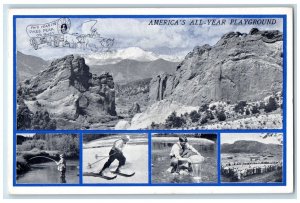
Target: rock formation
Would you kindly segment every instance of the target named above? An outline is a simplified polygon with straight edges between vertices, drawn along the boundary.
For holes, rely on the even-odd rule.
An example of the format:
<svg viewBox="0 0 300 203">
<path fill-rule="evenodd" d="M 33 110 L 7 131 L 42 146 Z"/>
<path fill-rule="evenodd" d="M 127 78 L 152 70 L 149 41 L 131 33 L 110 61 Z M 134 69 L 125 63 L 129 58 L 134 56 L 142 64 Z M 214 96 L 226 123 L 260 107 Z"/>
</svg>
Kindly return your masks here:
<svg viewBox="0 0 300 203">
<path fill-rule="evenodd" d="M 116 97 L 116 101 L 117 111 L 118 116 L 127 117 L 131 117 L 133 112 L 133 114 L 137 113 L 139 113 L 134 111 L 130 112 L 133 107 L 133 103 L 138 103 L 141 112 L 142 111 L 147 107 L 149 99 L 149 83 L 150 85 L 151 78 L 147 78 L 147 79 L 138 80 L 123 84 L 115 84 Z M 127 114 L 129 113 L 130 115 Z"/>
<path fill-rule="evenodd" d="M 62 122 L 57 122 L 58 126 L 57 129 L 69 129 L 68 123 L 72 123 L 75 128 L 89 127 L 95 123 L 107 122 L 112 119 L 116 119 L 114 82 L 112 76 L 108 73 L 103 73 L 99 76 L 93 75 L 89 72 L 89 66 L 86 65 L 83 57 L 73 55 L 69 55 L 62 58 L 52 61 L 51 65 L 45 70 L 36 75 L 34 78 L 26 80 L 22 86 L 25 93 L 24 100 L 29 109 L 33 112 L 43 109 L 48 110 L 50 117 Z"/>
<path fill-rule="evenodd" d="M 187 105 L 199 105 L 216 101 L 225 101 L 236 102 L 240 100 L 254 101 L 261 100 L 265 97 L 271 94 L 282 90 L 283 65 L 282 60 L 283 54 L 282 37 L 282 33 L 278 31 L 260 31 L 254 27 L 249 34 L 236 32 L 231 32 L 224 35 L 214 46 L 206 45 L 195 47 L 192 52 L 188 53 L 184 60 L 177 66 L 177 71 L 173 74 L 161 74 L 153 78 L 151 82 L 149 95 L 151 103 L 167 98 L 181 103 Z"/>
<path fill-rule="evenodd" d="M 136 114 L 137 113 L 141 113 L 140 105 L 136 102 L 134 102 L 131 108 L 130 108 L 128 113 L 130 114 L 128 115 L 132 115 L 132 116 Z"/>
</svg>

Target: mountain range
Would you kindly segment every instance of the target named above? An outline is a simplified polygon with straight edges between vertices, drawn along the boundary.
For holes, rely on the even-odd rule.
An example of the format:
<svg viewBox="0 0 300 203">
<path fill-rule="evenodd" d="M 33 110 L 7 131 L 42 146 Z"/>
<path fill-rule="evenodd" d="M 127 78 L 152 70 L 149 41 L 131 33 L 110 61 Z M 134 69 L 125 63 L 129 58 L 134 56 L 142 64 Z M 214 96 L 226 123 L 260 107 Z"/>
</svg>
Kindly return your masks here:
<svg viewBox="0 0 300 203">
<path fill-rule="evenodd" d="M 264 153 L 271 154 L 281 154 L 282 152 L 282 145 L 276 144 L 266 144 L 256 141 L 242 140 L 238 140 L 240 141 L 236 141 L 232 144 L 225 143 L 221 145 L 221 152 L 224 153 L 249 153 L 260 154 Z"/>
<path fill-rule="evenodd" d="M 175 71 L 178 64 L 177 60 L 181 60 L 176 57 L 167 56 L 154 54 L 153 52 L 148 52 L 136 47 L 129 47 L 131 48 L 117 50 L 110 52 L 98 53 L 94 53 L 87 55 L 81 55 L 85 60 L 85 61 L 90 67 L 91 74 L 92 73 L 100 75 L 103 72 L 110 72 L 114 78 L 114 81 L 118 83 L 124 83 L 131 82 L 137 80 L 151 78 L 161 72 L 173 73 Z M 50 65 L 51 61 L 47 61 L 39 57 L 30 55 L 26 55 L 19 51 L 17 53 L 17 74 L 20 81 L 31 78 L 38 73 L 46 68 L 49 63 Z"/>
<path fill-rule="evenodd" d="M 173 73 L 176 71 L 176 66 L 179 64 L 175 62 L 170 62 L 163 59 L 159 59 L 152 61 L 140 61 L 129 59 L 125 59 L 115 64 L 97 65 L 91 65 L 90 67 L 90 71 L 95 74 L 100 74 L 103 72 L 109 72 L 113 75 L 115 83 L 125 83 L 148 78 L 151 78 L 162 72 Z"/>
<path fill-rule="evenodd" d="M 146 51 L 138 47 L 130 47 L 126 48 L 124 48 L 103 52 L 91 53 L 80 55 L 85 58 L 87 63 L 90 65 L 97 65 L 114 64 L 126 59 L 130 60 L 147 62 L 154 61 L 161 59 L 172 62 L 177 62 L 175 63 L 182 61 L 184 57 L 184 55 L 180 56 L 174 55 L 167 55 L 157 54 L 153 52 L 149 51 Z"/>
<path fill-rule="evenodd" d="M 214 102 L 219 102 L 237 103 L 242 100 L 252 102 L 263 101 L 266 97 L 282 90 L 283 72 L 283 41 L 282 32 L 275 30 L 260 31 L 254 28 L 248 33 L 230 32 L 222 36 L 214 46 L 209 45 L 197 46 L 187 54 L 180 63 L 167 61 L 163 59 L 158 59 L 149 53 L 134 49 L 132 51 L 132 55 L 138 53 L 134 59 L 130 58 L 130 54 L 123 53 L 124 58 L 118 61 L 120 57 L 116 57 L 114 63 L 95 65 L 99 59 L 92 62 L 84 57 L 77 55 L 69 55 L 47 62 L 39 58 L 22 54 L 18 51 L 17 65 L 19 77 L 30 77 L 19 86 L 18 96 L 23 97 L 24 103 L 27 107 L 31 113 L 47 110 L 51 118 L 57 119 L 58 129 L 79 129 L 83 128 L 98 129 L 114 128 L 123 115 L 119 117 L 118 111 L 126 114 L 128 107 L 140 106 L 142 112 L 135 114 L 130 122 L 130 129 L 145 129 L 153 123 L 164 123 L 167 117 L 174 111 L 179 115 L 199 110 L 200 106 Z M 142 105 L 134 104 L 141 101 Z M 279 110 L 277 115 L 281 116 Z"/>
<path fill-rule="evenodd" d="M 35 75 L 42 70 L 45 69 L 48 64 L 48 62 L 39 57 L 34 56 L 30 55 L 23 54 L 22 52 L 18 51 L 17 54 L 17 75 L 18 81 L 24 81 L 22 80 L 28 79 Z"/>
</svg>

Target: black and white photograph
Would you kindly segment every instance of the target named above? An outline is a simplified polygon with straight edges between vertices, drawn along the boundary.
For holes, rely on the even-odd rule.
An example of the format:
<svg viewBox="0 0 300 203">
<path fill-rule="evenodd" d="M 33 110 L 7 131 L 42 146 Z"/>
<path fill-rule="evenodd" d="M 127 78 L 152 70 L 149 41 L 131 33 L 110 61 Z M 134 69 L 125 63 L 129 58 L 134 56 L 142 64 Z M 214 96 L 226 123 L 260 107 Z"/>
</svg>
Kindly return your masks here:
<svg viewBox="0 0 300 203">
<path fill-rule="evenodd" d="M 83 183 L 103 184 L 104 183 L 148 183 L 148 136 L 147 134 L 83 134 Z"/>
<path fill-rule="evenodd" d="M 283 170 L 283 133 L 246 133 L 242 134 L 234 133 L 232 134 L 221 134 L 221 181 L 225 183 L 227 182 L 248 183 L 278 183 L 282 182 Z"/>
<path fill-rule="evenodd" d="M 154 134 L 152 137 L 152 183 L 178 183 L 206 183 L 217 182 L 217 134 Z"/>
<path fill-rule="evenodd" d="M 108 7 L 103 5 L 82 7 L 24 7 L 4 6 L 4 24 L 7 32 L 3 32 L 4 48 L 3 72 L 4 96 L 4 144 L 4 182 L 8 183 L 6 191 L 13 195 L 89 195 L 102 197 L 120 195 L 179 195 L 190 197 L 201 195 L 262 194 L 294 193 L 295 184 L 295 141 L 294 137 L 295 103 L 295 67 L 296 5 L 278 5 L 200 5 L 149 6 L 144 5 L 130 7 Z"/>
<path fill-rule="evenodd" d="M 79 134 L 31 134 L 16 134 L 16 182 L 19 184 L 79 184 L 79 170 L 80 166 L 79 159 Z"/>
<path fill-rule="evenodd" d="M 194 17 L 176 18 L 172 17 L 156 18 L 96 18 L 79 17 L 75 18 L 40 18 L 16 18 L 16 24 L 17 124 L 17 130 L 62 129 L 110 129 L 114 130 L 163 129 L 282 129 L 283 110 L 283 18 L 210 18 Z"/>
</svg>

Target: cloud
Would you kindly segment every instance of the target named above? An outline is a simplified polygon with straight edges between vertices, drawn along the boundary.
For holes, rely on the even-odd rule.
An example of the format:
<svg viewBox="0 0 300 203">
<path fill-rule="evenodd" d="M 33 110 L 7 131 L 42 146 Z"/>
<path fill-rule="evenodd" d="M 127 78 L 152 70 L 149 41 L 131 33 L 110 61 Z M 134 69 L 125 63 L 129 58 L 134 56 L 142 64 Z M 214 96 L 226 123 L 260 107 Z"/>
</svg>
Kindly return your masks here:
<svg viewBox="0 0 300 203">
<path fill-rule="evenodd" d="M 170 26 L 148 25 L 151 19 L 98 19 L 98 22 L 95 27 L 97 28 L 98 32 L 104 36 L 111 37 L 115 38 L 121 48 L 133 46 L 136 47 L 140 47 L 147 50 L 152 49 L 159 47 L 164 47 L 164 46 L 172 48 L 181 47 L 183 43 L 183 36 L 186 29 L 185 26 Z"/>
</svg>

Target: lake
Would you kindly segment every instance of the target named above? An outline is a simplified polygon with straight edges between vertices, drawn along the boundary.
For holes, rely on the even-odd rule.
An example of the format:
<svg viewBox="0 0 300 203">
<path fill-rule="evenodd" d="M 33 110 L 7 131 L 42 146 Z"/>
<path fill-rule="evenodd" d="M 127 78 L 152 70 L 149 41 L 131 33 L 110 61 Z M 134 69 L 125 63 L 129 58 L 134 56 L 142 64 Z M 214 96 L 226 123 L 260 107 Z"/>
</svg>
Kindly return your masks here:
<svg viewBox="0 0 300 203">
<path fill-rule="evenodd" d="M 205 161 L 202 163 L 201 174 L 201 180 L 195 178 L 191 175 L 175 175 L 170 173 L 166 171 L 170 166 L 170 159 L 169 155 L 172 145 L 173 147 L 174 142 L 158 142 L 152 142 L 152 182 L 155 183 L 196 183 L 203 182 L 207 183 L 212 182 L 217 182 L 217 161 L 216 144 L 210 144 L 206 145 L 200 144 L 196 144 L 198 142 L 190 143 L 194 148 L 198 150 L 203 157 L 205 157 Z M 179 138 L 174 138 L 177 139 Z"/>
</svg>

